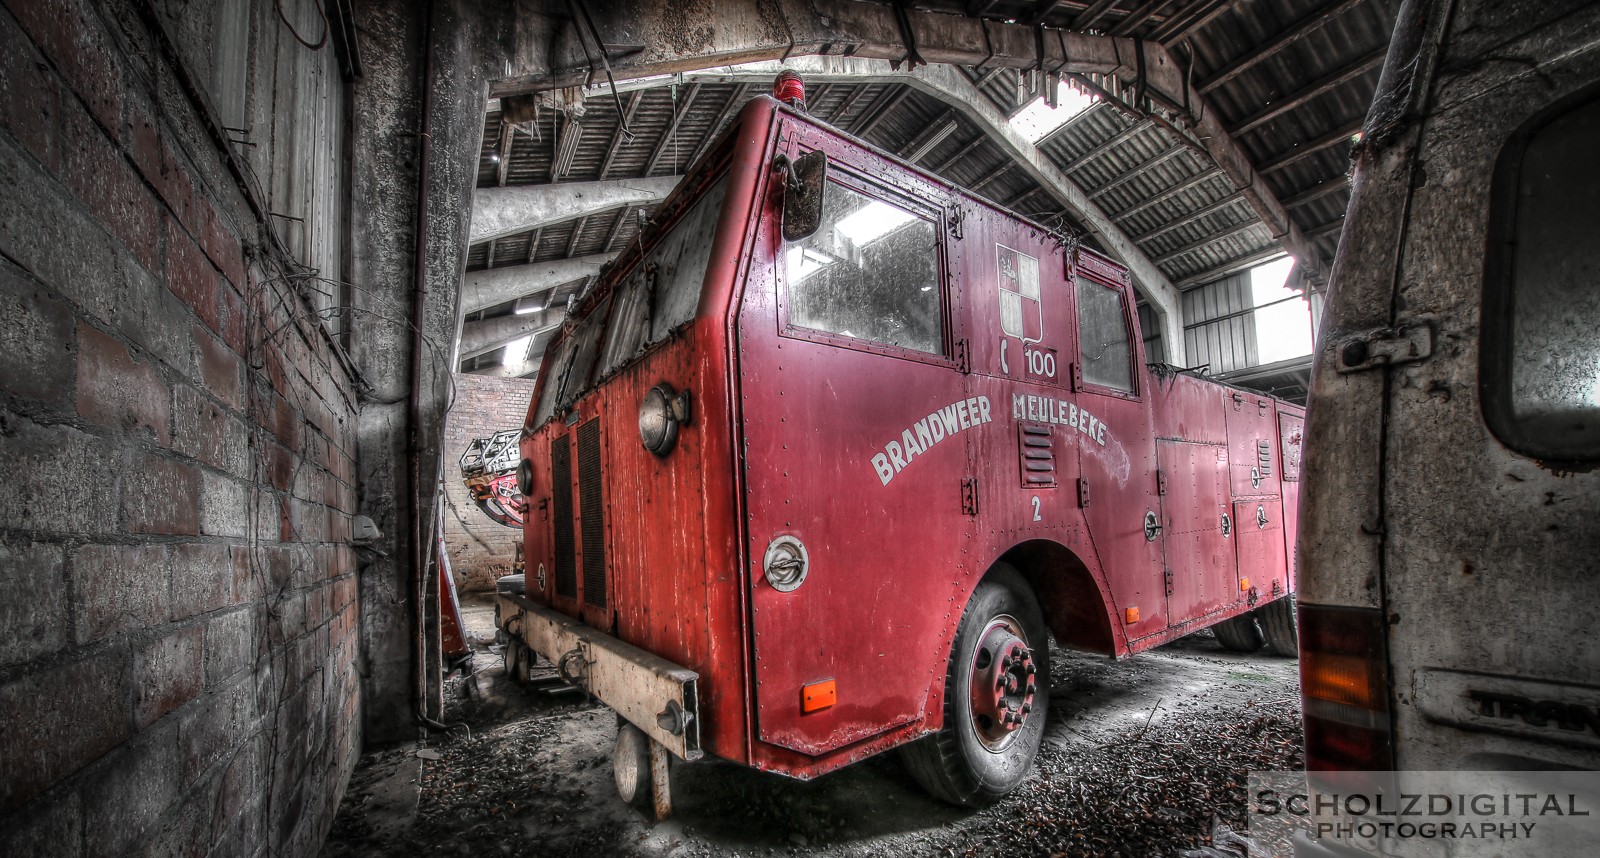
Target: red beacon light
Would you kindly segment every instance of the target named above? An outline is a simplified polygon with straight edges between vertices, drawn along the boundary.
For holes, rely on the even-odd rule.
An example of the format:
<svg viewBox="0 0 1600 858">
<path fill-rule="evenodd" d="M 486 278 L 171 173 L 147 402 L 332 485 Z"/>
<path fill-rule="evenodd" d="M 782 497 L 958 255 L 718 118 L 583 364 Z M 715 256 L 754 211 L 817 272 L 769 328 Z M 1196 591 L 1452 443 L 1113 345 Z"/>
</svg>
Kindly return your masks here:
<svg viewBox="0 0 1600 858">
<path fill-rule="evenodd" d="M 791 70 L 785 70 L 779 74 L 774 83 L 773 97 L 799 110 L 806 110 L 804 85 L 800 74 Z"/>
</svg>

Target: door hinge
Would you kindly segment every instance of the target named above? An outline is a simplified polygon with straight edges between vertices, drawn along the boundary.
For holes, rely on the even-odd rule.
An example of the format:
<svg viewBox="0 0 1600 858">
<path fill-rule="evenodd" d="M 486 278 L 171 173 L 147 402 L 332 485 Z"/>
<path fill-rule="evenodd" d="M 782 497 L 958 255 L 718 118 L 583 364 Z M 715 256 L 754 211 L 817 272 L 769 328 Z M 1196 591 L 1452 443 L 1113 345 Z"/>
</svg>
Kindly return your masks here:
<svg viewBox="0 0 1600 858">
<path fill-rule="evenodd" d="M 1157 469 L 1156 474 L 1157 495 L 1165 495 L 1167 492 L 1167 479 L 1164 470 Z"/>
<path fill-rule="evenodd" d="M 962 207 L 958 205 L 952 205 L 947 222 L 948 231 L 951 237 L 957 240 L 962 240 L 964 237 L 964 221 L 966 213 Z"/>
<path fill-rule="evenodd" d="M 956 343 L 956 352 L 955 357 L 958 371 L 964 374 L 971 373 L 971 360 L 969 342 L 968 338 L 959 338 Z"/>
<path fill-rule="evenodd" d="M 963 514 L 970 516 L 976 516 L 979 511 L 979 504 L 978 481 L 976 477 L 964 477 L 961 481 L 961 501 Z"/>
<path fill-rule="evenodd" d="M 1080 392 L 1083 387 L 1083 380 L 1081 364 L 1075 361 L 1070 364 L 1070 381 L 1072 392 Z"/>
<path fill-rule="evenodd" d="M 1168 597 L 1172 596 L 1174 591 L 1173 583 L 1174 577 L 1173 571 L 1169 568 L 1164 568 L 1165 593 Z"/>
<path fill-rule="evenodd" d="M 1378 328 L 1346 338 L 1338 346 L 1337 372 L 1350 373 L 1386 366 L 1421 361 L 1431 356 L 1432 344 L 1432 326 L 1424 321 L 1392 328 Z"/>
<path fill-rule="evenodd" d="M 1085 478 L 1080 477 L 1077 481 L 1077 487 L 1078 501 L 1080 508 L 1086 508 L 1090 506 L 1090 492 L 1089 481 Z"/>
</svg>

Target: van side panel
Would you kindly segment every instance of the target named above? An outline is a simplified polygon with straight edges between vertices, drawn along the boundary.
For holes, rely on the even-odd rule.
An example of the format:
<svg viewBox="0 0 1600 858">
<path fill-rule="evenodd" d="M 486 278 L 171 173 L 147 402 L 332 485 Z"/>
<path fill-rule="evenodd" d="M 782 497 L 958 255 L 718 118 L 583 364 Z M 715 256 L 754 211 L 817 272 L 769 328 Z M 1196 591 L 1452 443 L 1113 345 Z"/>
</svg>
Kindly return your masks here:
<svg viewBox="0 0 1600 858">
<path fill-rule="evenodd" d="M 1496 196 L 1497 172 L 1505 147 L 1549 109 L 1600 96 L 1600 8 L 1589 3 L 1408 2 L 1399 27 L 1446 22 L 1436 79 L 1430 38 L 1396 39 L 1379 90 L 1379 109 L 1369 119 L 1322 330 L 1305 435 L 1303 522 L 1299 532 L 1300 604 L 1362 612 L 1374 620 L 1369 642 L 1387 650 L 1386 721 L 1392 720 L 1394 765 L 1401 770 L 1600 768 L 1600 737 L 1575 714 L 1600 711 L 1600 584 L 1599 471 L 1590 463 L 1560 465 L 1519 453 L 1486 424 L 1482 374 L 1500 369 L 1485 363 L 1483 345 L 1500 320 L 1484 302 L 1510 286 L 1492 273 L 1497 246 L 1491 227 L 1517 195 Z M 1353 344 L 1399 329 L 1422 330 L 1431 347 L 1421 359 L 1363 369 Z"/>
<path fill-rule="evenodd" d="M 1404 769 L 1487 768 L 1514 758 L 1524 767 L 1553 764 L 1600 768 L 1600 737 L 1592 729 L 1574 730 L 1482 702 L 1484 695 L 1498 695 L 1540 706 L 1600 706 L 1600 626 L 1593 606 L 1600 605 L 1600 527 L 1600 472 L 1549 465 L 1510 449 L 1485 423 L 1480 391 L 1482 296 L 1510 284 L 1484 280 L 1495 207 L 1517 202 L 1490 198 L 1500 155 L 1515 133 L 1550 106 L 1592 89 L 1600 76 L 1600 11 L 1592 6 L 1487 50 L 1495 55 L 1541 58 L 1538 70 L 1486 62 L 1460 74 L 1440 75 L 1432 97 L 1439 110 L 1426 121 L 1418 149 L 1428 180 L 1412 193 L 1397 287 L 1403 320 L 1426 320 L 1435 327 L 1432 357 L 1390 369 L 1389 434 L 1384 450 L 1384 584 L 1396 704 L 1397 764 Z M 1451 35 L 1462 34 L 1495 4 L 1462 2 Z M 1551 354 L 1549 360 L 1585 358 Z"/>
</svg>

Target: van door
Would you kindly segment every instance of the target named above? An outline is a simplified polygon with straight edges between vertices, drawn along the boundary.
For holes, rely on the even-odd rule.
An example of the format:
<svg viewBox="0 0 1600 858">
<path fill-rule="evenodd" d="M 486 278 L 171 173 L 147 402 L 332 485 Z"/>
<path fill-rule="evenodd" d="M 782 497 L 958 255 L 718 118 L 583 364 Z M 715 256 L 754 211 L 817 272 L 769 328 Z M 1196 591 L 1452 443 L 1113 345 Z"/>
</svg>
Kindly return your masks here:
<svg viewBox="0 0 1600 858">
<path fill-rule="evenodd" d="M 1393 138 L 1371 133 L 1380 143 L 1360 164 L 1308 415 L 1306 518 L 1302 528 L 1302 614 L 1377 607 L 1387 643 L 1396 768 L 1403 770 L 1600 768 L 1600 737 L 1575 714 L 1600 710 L 1600 527 L 1600 337 L 1600 242 L 1600 162 L 1594 157 L 1600 133 L 1600 9 L 1553 3 L 1514 8 L 1527 33 L 1513 38 L 1512 8 L 1477 0 L 1458 4 L 1451 16 L 1449 72 L 1404 87 L 1428 97 L 1427 111 L 1394 110 L 1408 122 Z M 1337 747 L 1351 728 L 1331 715 L 1318 724 L 1312 706 L 1335 712 L 1323 699 L 1311 699 L 1306 712 L 1311 755 Z M 1516 64 L 1490 61 L 1515 54 Z"/>
<path fill-rule="evenodd" d="M 949 596 L 963 574 L 959 560 L 971 520 L 964 514 L 961 488 L 968 461 L 962 434 L 993 420 L 995 405 L 968 396 L 955 357 L 954 317 L 945 256 L 946 218 L 942 191 L 878 156 L 807 126 L 791 122 L 780 125 L 778 150 L 792 159 L 816 149 L 828 153 L 828 178 L 820 229 L 805 239 L 785 243 L 780 230 L 782 187 L 771 181 L 738 320 L 739 382 L 747 498 L 757 735 L 762 741 L 814 756 L 854 744 L 925 715 L 937 672 L 942 678 L 945 631 L 961 609 Z"/>
</svg>

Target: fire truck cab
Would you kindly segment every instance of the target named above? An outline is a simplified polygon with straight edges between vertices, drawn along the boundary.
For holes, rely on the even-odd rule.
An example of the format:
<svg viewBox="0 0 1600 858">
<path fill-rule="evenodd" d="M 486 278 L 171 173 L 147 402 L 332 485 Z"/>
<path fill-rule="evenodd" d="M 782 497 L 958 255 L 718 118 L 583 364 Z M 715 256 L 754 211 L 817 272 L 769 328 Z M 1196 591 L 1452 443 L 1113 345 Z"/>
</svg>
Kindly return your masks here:
<svg viewBox="0 0 1600 858">
<path fill-rule="evenodd" d="M 507 632 L 619 712 L 618 779 L 625 796 L 664 786 L 667 753 L 692 761 L 703 753 L 805 779 L 904 745 L 910 770 L 934 794 L 955 803 L 978 804 L 1008 792 L 1027 774 L 1041 739 L 1049 697 L 1048 641 L 1121 658 L 1216 623 L 1228 645 L 1293 652 L 1293 557 L 1302 409 L 1168 367 L 1147 367 L 1129 274 L 1111 261 L 808 117 L 800 103 L 755 97 L 633 244 L 571 309 L 567 326 L 549 351 L 522 434 L 519 477 L 526 502 L 526 596 L 501 595 Z"/>
</svg>

